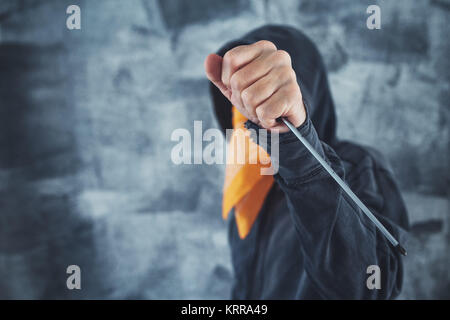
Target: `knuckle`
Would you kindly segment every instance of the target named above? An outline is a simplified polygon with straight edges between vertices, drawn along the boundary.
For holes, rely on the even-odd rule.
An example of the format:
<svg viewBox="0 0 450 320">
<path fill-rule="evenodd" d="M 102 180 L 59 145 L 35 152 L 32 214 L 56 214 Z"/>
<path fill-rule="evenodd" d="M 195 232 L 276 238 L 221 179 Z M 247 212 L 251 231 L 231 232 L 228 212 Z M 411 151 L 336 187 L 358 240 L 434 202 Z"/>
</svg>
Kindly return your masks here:
<svg viewBox="0 0 450 320">
<path fill-rule="evenodd" d="M 231 59 L 230 58 L 232 54 L 231 51 L 232 50 L 228 51 L 224 54 L 223 58 L 225 62 L 227 62 Z"/>
<path fill-rule="evenodd" d="M 233 49 L 226 52 L 223 58 L 225 63 L 229 64 L 232 68 L 233 67 L 236 65 L 236 61 L 237 55 L 236 50 Z"/>
<path fill-rule="evenodd" d="M 259 107 L 256 109 L 256 113 L 259 119 L 262 120 L 266 120 L 267 118 L 267 112 L 265 108 L 263 107 Z"/>
<path fill-rule="evenodd" d="M 242 90 L 241 97 L 245 105 L 250 107 L 253 106 L 254 98 L 249 89 Z"/>
<path fill-rule="evenodd" d="M 256 110 L 258 118 L 261 122 L 268 123 L 275 119 L 273 119 L 273 111 L 272 113 L 271 108 L 269 105 L 263 105 L 265 106 L 258 107 Z"/>
<path fill-rule="evenodd" d="M 286 87 L 286 94 L 290 97 L 297 97 L 299 95 L 300 91 L 298 86 L 297 83 L 292 83 Z"/>
<path fill-rule="evenodd" d="M 228 80 L 225 74 L 226 73 L 222 73 L 221 79 L 222 83 L 223 83 L 227 86 L 228 86 L 227 81 Z"/>
<path fill-rule="evenodd" d="M 285 78 L 292 79 L 294 76 L 295 78 L 295 73 L 293 69 L 289 66 L 288 65 L 284 65 L 280 67 L 279 68 L 280 72 Z"/>
<path fill-rule="evenodd" d="M 238 72 L 234 74 L 233 74 L 230 80 L 230 85 L 233 90 L 241 91 L 243 88 L 243 79 Z"/>
<path fill-rule="evenodd" d="M 261 40 L 255 43 L 255 44 L 262 47 L 266 49 L 273 50 L 277 50 L 277 49 L 274 43 L 270 41 L 266 40 Z"/>
<path fill-rule="evenodd" d="M 277 50 L 276 53 L 276 57 L 280 60 L 286 63 L 291 64 L 291 58 L 288 52 L 284 50 Z"/>
</svg>

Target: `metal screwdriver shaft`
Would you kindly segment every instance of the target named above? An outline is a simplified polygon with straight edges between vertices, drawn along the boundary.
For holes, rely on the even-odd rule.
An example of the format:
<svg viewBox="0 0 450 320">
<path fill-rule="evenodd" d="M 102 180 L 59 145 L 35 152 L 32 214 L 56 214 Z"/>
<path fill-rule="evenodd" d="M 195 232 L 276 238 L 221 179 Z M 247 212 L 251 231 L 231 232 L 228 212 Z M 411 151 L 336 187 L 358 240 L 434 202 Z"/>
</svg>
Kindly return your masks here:
<svg viewBox="0 0 450 320">
<path fill-rule="evenodd" d="M 375 225 L 383 234 L 389 241 L 402 255 L 406 256 L 407 252 L 385 227 L 383 225 L 370 211 L 362 202 L 358 197 L 348 186 L 336 173 L 320 155 L 316 151 L 311 145 L 290 122 L 284 118 L 280 118 L 283 122 L 294 134 L 314 157 L 324 168 L 330 175 L 334 179 L 350 198 L 354 201 L 363 212 Z"/>
</svg>

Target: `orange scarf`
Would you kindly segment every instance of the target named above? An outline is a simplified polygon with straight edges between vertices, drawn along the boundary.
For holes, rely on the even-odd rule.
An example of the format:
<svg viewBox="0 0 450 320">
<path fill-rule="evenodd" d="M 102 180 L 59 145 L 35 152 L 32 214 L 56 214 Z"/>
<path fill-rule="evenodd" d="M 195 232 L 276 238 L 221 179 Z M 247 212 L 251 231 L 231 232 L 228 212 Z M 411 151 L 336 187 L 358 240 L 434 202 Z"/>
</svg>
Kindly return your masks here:
<svg viewBox="0 0 450 320">
<path fill-rule="evenodd" d="M 233 105 L 232 110 L 232 116 L 233 132 L 228 147 L 222 207 L 222 215 L 224 219 L 227 219 L 230 209 L 235 208 L 235 217 L 240 238 L 243 239 L 248 235 L 269 191 L 274 183 L 274 179 L 272 175 L 261 175 L 261 169 L 270 167 L 270 157 L 264 149 L 250 139 L 249 132 L 244 125 L 247 120 Z M 237 160 L 240 160 L 239 155 L 245 155 L 245 163 L 239 164 Z"/>
</svg>

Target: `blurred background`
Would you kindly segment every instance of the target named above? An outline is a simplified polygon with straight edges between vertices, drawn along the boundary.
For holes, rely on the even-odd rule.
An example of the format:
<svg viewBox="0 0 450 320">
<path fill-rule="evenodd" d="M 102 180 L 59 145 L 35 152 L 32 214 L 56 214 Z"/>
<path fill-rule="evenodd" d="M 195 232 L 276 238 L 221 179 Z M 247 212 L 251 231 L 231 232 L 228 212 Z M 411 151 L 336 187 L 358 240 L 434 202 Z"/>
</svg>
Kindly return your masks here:
<svg viewBox="0 0 450 320">
<path fill-rule="evenodd" d="M 216 127 L 202 65 L 206 55 L 217 50 L 224 43 L 266 23 L 284 23 L 300 28 L 315 41 L 325 59 L 338 114 L 338 133 L 340 137 L 376 147 L 391 161 L 409 211 L 412 228 L 405 265 L 403 299 L 450 298 L 449 165 L 449 85 L 450 81 L 449 36 L 450 0 L 401 0 L 391 1 L 361 0 L 221 0 L 122 0 L 71 1 L 1 0 L 0 5 L 0 299 L 90 299 L 217 299 L 228 298 L 233 276 L 227 242 L 227 223 L 221 220 L 221 194 L 224 166 L 174 165 L 170 159 L 172 131 L 177 128 L 193 129 L 193 120 L 202 120 L 204 129 Z M 368 30 L 366 7 L 375 3 L 381 7 L 381 30 Z M 81 30 L 68 30 L 66 8 L 73 3 L 81 7 Z M 81 290 L 68 290 L 66 268 L 73 263 L 81 267 Z"/>
</svg>

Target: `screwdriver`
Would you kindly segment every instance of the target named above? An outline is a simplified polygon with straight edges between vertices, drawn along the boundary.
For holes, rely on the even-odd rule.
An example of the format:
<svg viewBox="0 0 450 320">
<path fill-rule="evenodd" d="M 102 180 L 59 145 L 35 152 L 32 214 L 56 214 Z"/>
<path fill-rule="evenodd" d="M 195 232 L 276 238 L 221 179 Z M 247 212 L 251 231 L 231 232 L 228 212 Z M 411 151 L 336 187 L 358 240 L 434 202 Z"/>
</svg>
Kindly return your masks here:
<svg viewBox="0 0 450 320">
<path fill-rule="evenodd" d="M 317 152 L 311 145 L 300 133 L 297 129 L 291 122 L 284 118 L 280 118 L 276 120 L 280 120 L 287 126 L 306 148 L 330 175 L 338 184 L 344 191 L 357 205 L 362 211 L 375 225 L 395 248 L 399 251 L 399 253 L 405 256 L 408 254 L 405 249 L 392 235 L 384 226 L 371 212 L 364 204 L 359 198 L 349 187 L 328 164 Z"/>
</svg>

